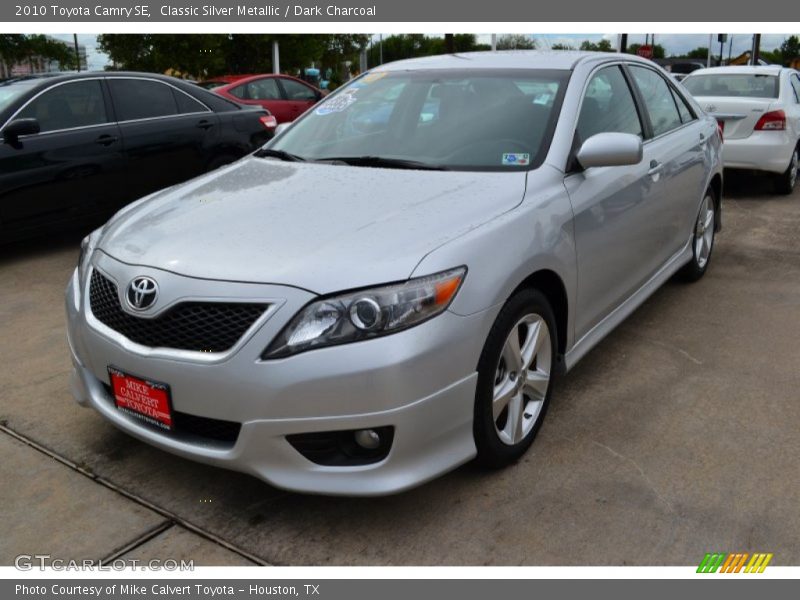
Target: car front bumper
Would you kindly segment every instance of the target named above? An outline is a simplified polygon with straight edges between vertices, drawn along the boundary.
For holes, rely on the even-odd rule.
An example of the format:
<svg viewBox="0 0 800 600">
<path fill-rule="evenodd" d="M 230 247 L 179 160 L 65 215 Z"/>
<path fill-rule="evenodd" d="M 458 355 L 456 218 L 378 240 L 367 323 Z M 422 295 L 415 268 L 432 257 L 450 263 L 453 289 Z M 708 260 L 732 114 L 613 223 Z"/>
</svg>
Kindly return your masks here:
<svg viewBox="0 0 800 600">
<path fill-rule="evenodd" d="M 723 145 L 723 160 L 725 168 L 748 169 L 782 174 L 788 167 L 791 161 L 792 153 L 797 143 L 797 139 L 792 139 L 788 131 L 755 131 L 746 138 L 738 139 L 725 139 Z"/>
<path fill-rule="evenodd" d="M 167 451 L 194 460 L 252 474 L 278 487 L 303 492 L 343 495 L 379 495 L 398 492 L 423 483 L 472 459 L 476 453 L 472 430 L 477 361 L 497 311 L 492 309 L 466 317 L 448 312 L 409 330 L 372 340 L 309 351 L 285 359 L 261 361 L 261 352 L 312 294 L 291 288 L 222 282 L 178 281 L 190 278 L 151 269 L 144 274 L 158 275 L 164 289 L 197 285 L 208 286 L 208 297 L 258 295 L 280 306 L 255 323 L 230 353 L 217 356 L 142 348 L 96 321 L 89 310 L 88 282 L 79 283 L 76 270 L 66 290 L 68 337 L 74 367 L 71 380 L 72 393 L 80 404 L 91 407 L 116 426 L 143 441 Z M 107 367 L 111 365 L 120 370 L 170 385 L 173 410 L 204 418 L 231 421 L 241 424 L 237 438 L 231 443 L 159 430 L 118 410 L 109 391 Z M 394 438 L 387 456 L 376 463 L 353 466 L 326 466 L 310 461 L 286 440 L 286 435 L 383 427 L 394 426 Z M 100 269 L 122 281 L 142 271 L 96 252 Z"/>
</svg>

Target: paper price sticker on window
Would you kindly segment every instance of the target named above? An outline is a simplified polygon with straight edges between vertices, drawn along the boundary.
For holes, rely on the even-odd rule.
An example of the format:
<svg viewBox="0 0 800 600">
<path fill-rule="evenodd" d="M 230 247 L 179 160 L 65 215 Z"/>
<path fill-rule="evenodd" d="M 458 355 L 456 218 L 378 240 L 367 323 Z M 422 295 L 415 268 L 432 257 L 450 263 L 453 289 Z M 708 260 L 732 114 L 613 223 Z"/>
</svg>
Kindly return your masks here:
<svg viewBox="0 0 800 600">
<path fill-rule="evenodd" d="M 530 164 L 530 157 L 529 153 L 504 153 L 502 156 L 502 165 L 507 166 L 525 166 Z"/>
<path fill-rule="evenodd" d="M 357 98 L 355 95 L 356 90 L 346 90 L 341 93 L 323 102 L 315 111 L 316 114 L 321 115 L 326 115 L 341 112 L 345 110 L 351 105 L 356 102 Z"/>
</svg>

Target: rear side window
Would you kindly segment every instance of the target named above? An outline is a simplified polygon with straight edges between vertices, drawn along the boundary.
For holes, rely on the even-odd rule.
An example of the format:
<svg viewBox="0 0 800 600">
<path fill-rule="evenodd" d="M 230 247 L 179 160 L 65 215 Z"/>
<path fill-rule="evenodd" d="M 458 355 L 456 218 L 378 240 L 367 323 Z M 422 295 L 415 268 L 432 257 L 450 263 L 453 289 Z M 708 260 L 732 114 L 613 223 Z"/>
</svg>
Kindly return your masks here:
<svg viewBox="0 0 800 600">
<path fill-rule="evenodd" d="M 33 101 L 19 114 L 17 118 L 36 118 L 39 123 L 41 133 L 52 131 L 102 124 L 108 122 L 105 104 L 100 80 L 79 81 L 63 84 L 45 92 Z"/>
<path fill-rule="evenodd" d="M 133 79 L 119 79 L 109 78 L 108 82 L 110 87 L 118 120 L 124 121 L 169 116 L 178 114 L 177 103 L 171 87 L 156 81 Z"/>
<path fill-rule="evenodd" d="M 778 98 L 779 82 L 778 77 L 774 75 L 739 73 L 737 74 L 702 74 L 689 76 L 682 82 L 691 94 L 695 96 L 740 97 L 765 98 Z"/>
<path fill-rule="evenodd" d="M 297 101 L 312 101 L 316 99 L 316 95 L 312 89 L 302 84 L 290 79 L 282 78 L 281 83 L 286 93 L 287 99 Z"/>
<path fill-rule="evenodd" d="M 630 89 L 619 67 L 615 66 L 604 68 L 597 72 L 590 81 L 582 103 L 577 129 L 580 140 L 584 141 L 597 133 L 610 132 L 629 133 L 642 136 L 642 127 Z"/>
<path fill-rule="evenodd" d="M 177 104 L 178 112 L 182 114 L 204 112 L 208 112 L 208 109 L 198 101 L 181 91 L 172 89 Z"/>
<path fill-rule="evenodd" d="M 800 78 L 797 74 L 790 77 L 791 85 L 793 89 L 796 102 L 800 103 Z"/>
<path fill-rule="evenodd" d="M 673 88 L 671 88 L 674 98 L 674 100 L 678 108 L 681 120 L 683 123 L 687 123 L 693 120 L 694 117 L 686 102 L 678 92 Z"/>
<path fill-rule="evenodd" d="M 653 128 L 653 134 L 657 136 L 668 132 L 682 125 L 682 121 L 671 90 L 669 85 L 663 77 L 656 72 L 648 68 L 630 65 L 629 69 L 641 94 Z"/>
</svg>

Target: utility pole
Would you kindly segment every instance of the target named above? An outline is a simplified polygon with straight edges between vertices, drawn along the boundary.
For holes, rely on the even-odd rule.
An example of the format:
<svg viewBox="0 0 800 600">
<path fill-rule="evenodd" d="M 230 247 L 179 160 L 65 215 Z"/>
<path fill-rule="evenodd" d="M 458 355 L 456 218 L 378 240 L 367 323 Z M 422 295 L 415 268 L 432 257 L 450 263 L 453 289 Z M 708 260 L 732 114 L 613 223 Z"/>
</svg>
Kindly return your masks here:
<svg viewBox="0 0 800 600">
<path fill-rule="evenodd" d="M 619 51 L 621 53 L 626 53 L 627 51 L 628 35 L 627 33 L 622 33 L 624 34 L 620 34 Z"/>
<path fill-rule="evenodd" d="M 761 34 L 754 34 L 753 38 L 752 59 L 752 65 L 757 65 L 760 57 L 760 48 Z"/>
<path fill-rule="evenodd" d="M 81 70 L 81 60 L 79 51 L 79 47 L 78 43 L 77 34 L 73 34 L 74 40 L 74 48 L 76 60 L 77 67 L 77 71 L 80 72 Z"/>
<path fill-rule="evenodd" d="M 497 34 L 493 33 L 492 35 L 491 33 L 491 51 L 495 52 L 497 49 Z"/>
<path fill-rule="evenodd" d="M 706 66 L 707 68 L 711 66 L 712 45 L 713 39 L 713 34 L 709 34 L 709 39 L 707 51 L 707 64 Z"/>
<path fill-rule="evenodd" d="M 272 73 L 276 74 L 280 73 L 280 55 L 279 44 L 278 40 L 273 40 L 272 47 Z"/>
</svg>

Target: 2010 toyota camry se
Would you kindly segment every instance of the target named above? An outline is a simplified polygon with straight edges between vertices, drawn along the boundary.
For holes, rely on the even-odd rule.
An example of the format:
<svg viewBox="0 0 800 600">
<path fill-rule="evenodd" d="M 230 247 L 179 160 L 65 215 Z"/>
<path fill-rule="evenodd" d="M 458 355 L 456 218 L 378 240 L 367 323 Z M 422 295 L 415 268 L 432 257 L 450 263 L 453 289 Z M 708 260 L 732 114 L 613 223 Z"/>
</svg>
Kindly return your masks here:
<svg viewBox="0 0 800 600">
<path fill-rule="evenodd" d="M 378 495 L 410 488 L 473 459 L 490 466 L 508 465 L 527 451 L 542 424 L 551 397 L 553 378 L 569 369 L 674 273 L 698 280 L 708 268 L 720 216 L 721 170 L 719 126 L 655 65 L 637 57 L 594 53 L 496 52 L 414 59 L 379 67 L 336 91 L 254 154 L 231 165 L 137 201 L 86 238 L 66 295 L 74 397 L 132 436 L 181 456 L 249 473 L 285 489 L 329 494 Z"/>
</svg>

